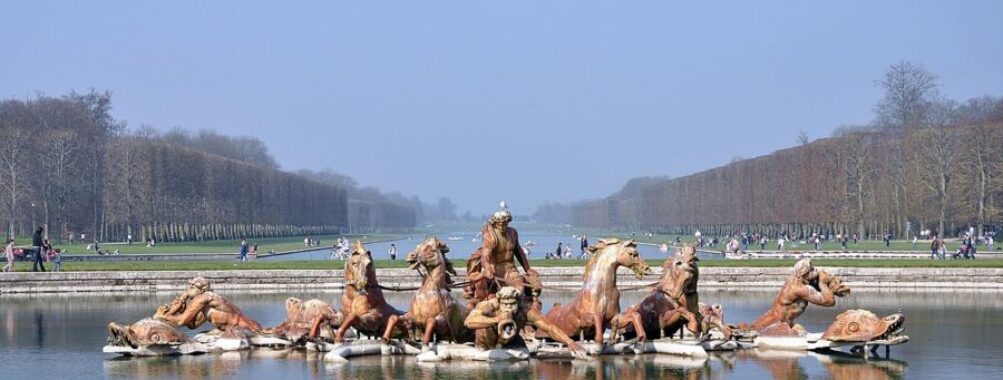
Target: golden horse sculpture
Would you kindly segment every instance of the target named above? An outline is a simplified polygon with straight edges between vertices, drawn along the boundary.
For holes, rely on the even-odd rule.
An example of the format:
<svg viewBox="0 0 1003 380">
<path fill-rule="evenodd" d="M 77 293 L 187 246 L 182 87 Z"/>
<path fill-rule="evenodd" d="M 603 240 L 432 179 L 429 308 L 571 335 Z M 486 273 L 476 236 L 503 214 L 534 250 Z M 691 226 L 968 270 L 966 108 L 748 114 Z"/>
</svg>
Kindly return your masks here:
<svg viewBox="0 0 1003 380">
<path fill-rule="evenodd" d="M 615 318 L 612 323 L 614 330 L 613 336 L 617 336 L 619 328 L 624 328 L 623 334 L 625 338 L 635 337 L 639 340 L 644 340 L 649 336 L 661 338 L 674 335 L 684 326 L 695 334 L 701 334 L 703 321 L 699 307 L 699 297 L 697 291 L 699 276 L 698 260 L 695 247 L 683 246 L 674 257 L 668 259 L 664 262 L 662 276 L 654 290 L 638 304 L 628 307 L 626 311 Z M 643 330 L 638 330 L 633 322 L 640 319 Z"/>
<path fill-rule="evenodd" d="M 361 241 L 357 241 L 349 258 L 345 263 L 344 276 L 345 289 L 341 301 L 342 314 L 346 317 L 335 335 L 335 342 L 343 342 L 345 334 L 350 327 L 355 328 L 359 333 L 371 336 L 379 336 L 385 331 L 389 320 L 392 316 L 399 316 L 403 313 L 392 306 L 386 301 L 376 275 L 371 253 L 363 247 Z"/>
<path fill-rule="evenodd" d="M 621 266 L 631 269 L 638 278 L 651 273 L 650 268 L 639 254 L 636 244 L 631 240 L 622 242 L 616 239 L 604 240 L 587 248 L 591 256 L 586 263 L 583 288 L 569 305 L 556 304 L 545 316 L 546 320 L 550 321 L 565 334 L 573 337 L 580 334 L 594 335 L 594 341 L 602 347 L 605 328 L 611 326 L 611 322 L 620 312 L 619 298 L 620 294 L 616 284 L 616 271 Z M 637 331 L 644 331 L 639 319 L 631 321 Z M 546 336 L 544 332 L 537 331 L 538 336 Z"/>
<path fill-rule="evenodd" d="M 448 251 L 447 245 L 435 237 L 428 237 L 408 254 L 406 260 L 412 269 L 425 272 L 422 284 L 413 298 L 408 310 L 403 316 L 393 315 L 389 318 L 383 337 L 384 342 L 389 342 L 394 331 L 399 328 L 404 331 L 415 329 L 423 329 L 422 342 L 422 352 L 427 351 L 434 334 L 440 340 L 449 340 L 462 343 L 474 341 L 474 333 L 463 324 L 470 311 L 465 302 L 457 299 L 450 293 L 452 282 L 450 275 L 457 275 L 451 263 L 445 256 Z"/>
</svg>

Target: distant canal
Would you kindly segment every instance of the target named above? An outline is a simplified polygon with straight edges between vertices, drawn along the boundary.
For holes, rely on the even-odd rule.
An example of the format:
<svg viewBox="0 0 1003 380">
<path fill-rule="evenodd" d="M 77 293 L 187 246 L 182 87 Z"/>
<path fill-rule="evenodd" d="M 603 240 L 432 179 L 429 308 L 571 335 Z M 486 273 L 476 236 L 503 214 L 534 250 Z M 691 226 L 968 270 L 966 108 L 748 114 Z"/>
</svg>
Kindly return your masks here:
<svg viewBox="0 0 1003 380">
<path fill-rule="evenodd" d="M 520 243 L 525 247 L 531 244 L 529 259 L 543 259 L 548 252 L 555 252 L 560 242 L 562 247 L 570 246 L 572 258 L 578 258 L 580 254 L 580 240 L 574 235 L 559 235 L 551 233 L 528 232 L 520 234 Z M 481 245 L 482 241 L 476 232 L 463 232 L 457 233 L 436 235 L 449 246 L 451 251 L 446 255 L 452 259 L 465 259 Z M 398 259 L 403 259 L 405 255 L 420 243 L 425 235 L 413 235 L 399 240 L 365 244 L 375 259 L 389 259 L 388 253 L 391 243 L 397 247 Z M 316 250 L 267 258 L 267 260 L 316 260 L 329 259 L 332 251 L 331 247 L 336 241 L 321 241 L 324 247 Z M 642 256 L 648 259 L 656 259 L 665 258 L 675 250 L 670 249 L 668 254 L 660 251 L 658 247 L 651 245 L 639 245 L 638 248 Z M 700 259 L 717 259 L 723 256 L 718 255 L 699 253 Z M 588 237 L 590 244 L 597 242 L 597 237 Z"/>
</svg>

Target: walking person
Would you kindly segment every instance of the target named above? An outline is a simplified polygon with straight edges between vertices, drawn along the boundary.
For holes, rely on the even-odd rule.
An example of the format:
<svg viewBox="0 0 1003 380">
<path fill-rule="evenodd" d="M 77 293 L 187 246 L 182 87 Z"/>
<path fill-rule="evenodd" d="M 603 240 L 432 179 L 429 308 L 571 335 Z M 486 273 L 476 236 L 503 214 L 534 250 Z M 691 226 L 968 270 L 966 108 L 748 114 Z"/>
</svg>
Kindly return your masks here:
<svg viewBox="0 0 1003 380">
<path fill-rule="evenodd" d="M 554 257 L 558 259 L 562 258 L 563 250 L 563 243 L 561 242 L 559 242 L 555 252 L 554 255 Z"/>
<path fill-rule="evenodd" d="M 583 235 L 581 240 L 580 249 L 580 254 L 585 257 L 585 253 L 587 248 L 589 244 L 588 243 L 587 235 Z"/>
<path fill-rule="evenodd" d="M 389 249 L 388 253 L 391 260 L 396 260 L 397 256 L 397 248 L 394 243 L 392 243 L 389 248 Z"/>
<path fill-rule="evenodd" d="M 247 256 L 249 249 L 248 243 L 247 243 L 246 239 L 242 239 L 240 244 L 239 259 L 242 263 L 247 261 Z"/>
<path fill-rule="evenodd" d="M 61 253 L 59 249 L 52 249 L 48 259 L 53 263 L 53 272 L 61 272 Z"/>
<path fill-rule="evenodd" d="M 43 226 L 38 226 L 35 231 L 32 237 L 32 243 L 34 250 L 35 254 L 32 269 L 33 272 L 39 271 L 46 272 L 43 262 L 43 253 L 44 255 L 43 246 L 43 233 L 44 229 Z"/>
<path fill-rule="evenodd" d="M 939 246 L 938 239 L 935 235 L 932 239 L 930 247 L 931 253 L 931 259 L 936 259 L 939 251 Z"/>
<path fill-rule="evenodd" d="M 6 259 L 7 263 L 3 268 L 3 272 L 13 272 L 15 259 L 14 254 L 14 239 L 9 238 L 5 247 L 4 251 L 4 255 Z"/>
</svg>

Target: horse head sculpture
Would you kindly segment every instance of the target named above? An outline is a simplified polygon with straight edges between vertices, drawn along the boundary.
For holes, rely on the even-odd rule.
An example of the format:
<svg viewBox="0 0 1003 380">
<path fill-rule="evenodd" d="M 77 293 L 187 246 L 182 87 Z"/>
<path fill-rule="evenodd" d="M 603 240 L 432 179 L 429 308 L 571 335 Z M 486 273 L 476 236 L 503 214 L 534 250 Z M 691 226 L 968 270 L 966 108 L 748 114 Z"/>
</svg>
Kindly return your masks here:
<svg viewBox="0 0 1003 380">
<path fill-rule="evenodd" d="M 355 290 L 364 295 L 368 291 L 365 289 L 370 285 L 369 278 L 375 279 L 375 272 L 370 251 L 364 248 L 361 241 L 356 241 L 349 258 L 345 263 L 344 273 L 346 286 L 352 286 Z"/>
<path fill-rule="evenodd" d="M 684 296 L 688 294 L 695 294 L 697 291 L 697 283 L 699 278 L 698 259 L 695 248 L 690 246 L 684 246 L 679 249 L 677 254 L 674 258 L 665 261 L 662 267 L 663 271 L 662 276 L 656 288 L 665 293 L 678 302 Z"/>
<path fill-rule="evenodd" d="M 414 251 L 409 252 L 406 257 L 406 261 L 411 269 L 416 270 L 423 273 L 427 280 L 436 270 L 441 268 L 441 274 L 446 284 L 451 284 L 452 280 L 451 275 L 457 275 L 450 260 L 448 260 L 444 255 L 449 252 L 448 246 L 436 237 L 431 237 L 426 239 L 416 247 Z"/>
</svg>

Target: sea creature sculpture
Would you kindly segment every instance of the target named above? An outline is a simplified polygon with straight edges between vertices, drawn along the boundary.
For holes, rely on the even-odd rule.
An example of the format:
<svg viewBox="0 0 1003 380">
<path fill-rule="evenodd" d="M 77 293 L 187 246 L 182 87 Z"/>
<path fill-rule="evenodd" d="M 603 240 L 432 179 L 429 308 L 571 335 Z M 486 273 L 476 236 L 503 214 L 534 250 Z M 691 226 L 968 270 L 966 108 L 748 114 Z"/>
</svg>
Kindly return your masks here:
<svg viewBox="0 0 1003 380">
<path fill-rule="evenodd" d="M 450 293 L 452 282 L 450 275 L 457 275 L 451 263 L 444 255 L 448 250 L 447 245 L 434 236 L 426 239 L 407 255 L 406 260 L 412 269 L 425 273 L 422 285 L 414 296 L 407 312 L 403 316 L 394 315 L 390 316 L 383 337 L 384 342 L 388 342 L 397 327 L 406 332 L 412 329 L 423 329 L 422 342 L 422 351 L 427 351 L 434 334 L 440 340 L 449 340 L 457 342 L 471 342 L 475 334 L 463 324 L 469 313 L 469 309 L 464 302 L 457 299 Z"/>
<path fill-rule="evenodd" d="M 821 338 L 835 342 L 862 342 L 895 340 L 895 338 L 900 337 L 904 327 L 905 317 L 900 313 L 892 314 L 882 318 L 867 310 L 860 309 L 846 311 L 838 315 L 835 320 L 826 330 Z"/>
<path fill-rule="evenodd" d="M 360 333 L 372 336 L 379 336 L 385 331 L 389 320 L 391 316 L 399 316 L 404 313 L 388 304 L 377 279 L 371 253 L 363 247 L 361 241 L 357 241 L 351 254 L 345 264 L 344 274 L 345 278 L 345 290 L 342 296 L 341 307 L 344 320 L 336 334 L 335 341 L 340 342 L 344 341 L 344 335 L 349 327 L 353 327 Z"/>
<path fill-rule="evenodd" d="M 661 338 L 675 334 L 684 325 L 695 334 L 699 334 L 703 331 L 697 284 L 699 277 L 698 259 L 695 248 L 690 246 L 682 246 L 674 257 L 666 260 L 663 265 L 662 276 L 652 292 L 638 304 L 628 307 L 624 313 L 617 316 L 613 322 L 615 337 L 619 329 L 623 327 L 625 337 L 636 336 L 640 341 L 650 336 Z M 643 328 L 639 332 L 632 321 L 639 321 Z"/>
<path fill-rule="evenodd" d="M 150 318 L 145 318 L 130 325 L 122 325 L 115 322 L 109 323 L 107 327 L 109 334 L 109 344 L 127 346 L 134 348 L 151 345 L 167 345 L 188 343 L 192 341 L 185 333 L 173 325 L 162 321 Z"/>
<path fill-rule="evenodd" d="M 590 257 L 586 264 L 583 288 L 569 305 L 556 304 L 544 317 L 559 327 L 564 334 L 571 336 L 582 334 L 593 335 L 596 343 L 602 347 L 605 329 L 610 326 L 612 319 L 620 313 L 619 297 L 620 293 L 616 284 L 616 271 L 621 266 L 629 268 L 640 278 L 651 273 L 650 268 L 639 254 L 635 243 L 631 240 L 622 242 L 616 239 L 600 240 L 597 244 L 587 247 Z M 643 329 L 637 320 L 633 320 L 637 332 Z M 537 336 L 546 335 L 538 331 Z"/>
<path fill-rule="evenodd" d="M 286 299 L 285 304 L 287 315 L 286 319 L 277 326 L 264 332 L 274 334 L 278 337 L 297 345 L 304 343 L 308 340 L 320 339 L 329 341 L 334 339 L 335 335 L 333 330 L 341 327 L 344 319 L 341 312 L 337 311 L 329 304 L 317 299 L 312 299 L 305 302 L 298 298 L 291 297 Z"/>
<path fill-rule="evenodd" d="M 802 314 L 809 303 L 829 307 L 834 306 L 836 302 L 836 297 L 842 297 L 850 292 L 850 288 L 842 283 L 840 278 L 814 267 L 809 258 L 804 258 L 795 264 L 792 273 L 785 282 L 780 292 L 771 307 L 755 321 L 750 324 L 740 324 L 741 329 L 758 331 L 761 336 L 800 336 L 805 334 L 804 330 L 794 324 L 794 320 Z"/>
</svg>

